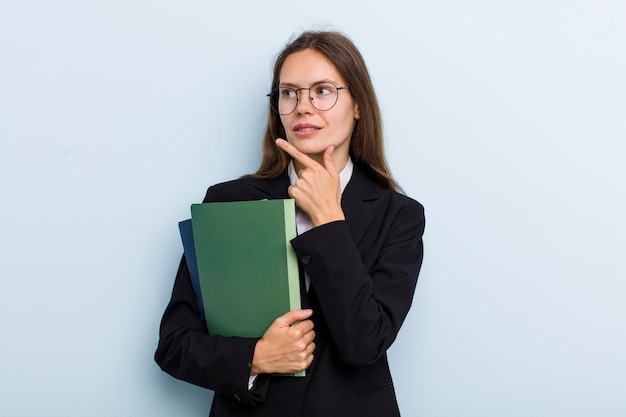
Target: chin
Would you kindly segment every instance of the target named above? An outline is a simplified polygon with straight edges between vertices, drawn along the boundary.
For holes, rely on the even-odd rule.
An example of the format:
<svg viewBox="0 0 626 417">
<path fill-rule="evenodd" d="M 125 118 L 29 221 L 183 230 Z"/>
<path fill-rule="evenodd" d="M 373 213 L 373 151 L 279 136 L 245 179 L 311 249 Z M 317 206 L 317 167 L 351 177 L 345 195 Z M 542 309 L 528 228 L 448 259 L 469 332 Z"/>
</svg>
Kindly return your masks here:
<svg viewBox="0 0 626 417">
<path fill-rule="evenodd" d="M 318 143 L 306 143 L 309 142 L 305 139 L 297 139 L 292 141 L 291 140 L 292 145 L 296 147 L 299 151 L 309 155 L 312 154 L 323 154 L 325 150 L 331 144 L 323 146 Z"/>
</svg>

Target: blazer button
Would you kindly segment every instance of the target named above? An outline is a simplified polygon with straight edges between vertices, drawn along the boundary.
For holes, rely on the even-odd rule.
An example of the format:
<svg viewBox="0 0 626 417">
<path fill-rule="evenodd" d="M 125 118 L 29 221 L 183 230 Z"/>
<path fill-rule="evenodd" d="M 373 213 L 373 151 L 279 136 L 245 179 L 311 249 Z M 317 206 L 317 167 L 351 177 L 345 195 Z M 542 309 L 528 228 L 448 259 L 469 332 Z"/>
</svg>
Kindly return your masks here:
<svg viewBox="0 0 626 417">
<path fill-rule="evenodd" d="M 310 255 L 303 255 L 301 258 L 301 262 L 306 265 L 307 264 L 309 264 L 311 258 Z"/>
</svg>

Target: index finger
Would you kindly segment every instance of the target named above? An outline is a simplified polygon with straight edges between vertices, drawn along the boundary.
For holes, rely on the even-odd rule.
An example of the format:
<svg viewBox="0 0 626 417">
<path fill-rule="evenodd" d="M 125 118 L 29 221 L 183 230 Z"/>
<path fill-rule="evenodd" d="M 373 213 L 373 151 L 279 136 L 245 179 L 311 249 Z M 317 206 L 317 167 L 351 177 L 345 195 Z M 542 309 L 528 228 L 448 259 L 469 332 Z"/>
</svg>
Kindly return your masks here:
<svg viewBox="0 0 626 417">
<path fill-rule="evenodd" d="M 289 154 L 292 158 L 300 163 L 304 166 L 308 168 L 312 168 L 320 165 L 319 163 L 300 151 L 290 143 L 283 139 L 279 138 L 275 142 L 277 146 Z"/>
<path fill-rule="evenodd" d="M 276 319 L 275 321 L 279 322 L 283 326 L 287 327 L 293 325 L 293 324 L 306 319 L 312 315 L 312 309 L 294 309 L 284 314 Z"/>
</svg>

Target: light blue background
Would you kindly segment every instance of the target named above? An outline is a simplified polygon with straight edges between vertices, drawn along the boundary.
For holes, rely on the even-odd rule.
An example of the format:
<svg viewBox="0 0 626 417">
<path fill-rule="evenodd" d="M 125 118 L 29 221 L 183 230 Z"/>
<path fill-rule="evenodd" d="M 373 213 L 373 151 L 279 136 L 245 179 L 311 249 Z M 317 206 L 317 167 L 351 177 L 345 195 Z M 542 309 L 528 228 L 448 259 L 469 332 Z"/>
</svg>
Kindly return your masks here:
<svg viewBox="0 0 626 417">
<path fill-rule="evenodd" d="M 292 34 L 303 28 L 337 28 L 350 34 L 368 62 L 384 113 L 389 161 L 397 180 L 427 208 L 426 257 L 411 313 L 389 354 L 403 416 L 626 416 L 626 283 L 625 246 L 626 222 L 626 6 L 622 0 L 439 1 L 239 2 L 118 0 L 85 2 L 77 1 L 0 1 L 0 416 L 204 416 L 209 412 L 210 393 L 162 374 L 152 359 L 160 317 L 167 303 L 181 251 L 176 225 L 203 196 L 206 186 L 253 171 L 257 166 L 273 57 Z"/>
</svg>

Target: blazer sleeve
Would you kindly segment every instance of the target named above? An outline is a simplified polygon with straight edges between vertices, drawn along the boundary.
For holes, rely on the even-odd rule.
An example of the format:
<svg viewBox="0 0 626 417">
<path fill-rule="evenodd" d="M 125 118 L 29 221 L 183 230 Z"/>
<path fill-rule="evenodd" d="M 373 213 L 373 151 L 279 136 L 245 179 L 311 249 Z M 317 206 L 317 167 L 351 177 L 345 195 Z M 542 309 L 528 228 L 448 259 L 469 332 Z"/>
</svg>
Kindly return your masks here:
<svg viewBox="0 0 626 417">
<path fill-rule="evenodd" d="M 311 285 L 318 299 L 330 336 L 341 358 L 346 364 L 356 366 L 375 362 L 382 357 L 395 339 L 410 307 L 423 257 L 422 237 L 425 224 L 423 207 L 412 199 L 403 199 L 398 209 L 391 204 L 384 213 L 378 213 L 383 225 L 373 224 L 366 232 L 367 237 L 360 247 L 354 242 L 346 221 L 337 221 L 314 228 L 292 240 L 292 245 L 311 280 Z"/>
<path fill-rule="evenodd" d="M 258 339 L 250 338 L 225 337 L 217 335 L 210 335 L 201 319 L 184 257 L 183 256 L 176 278 L 171 298 L 161 321 L 159 342 L 155 355 L 155 360 L 163 370 L 172 376 L 199 386 L 213 390 L 234 398 L 238 401 L 252 405 L 263 400 L 248 390 L 248 382 L 255 345 Z"/>
</svg>

